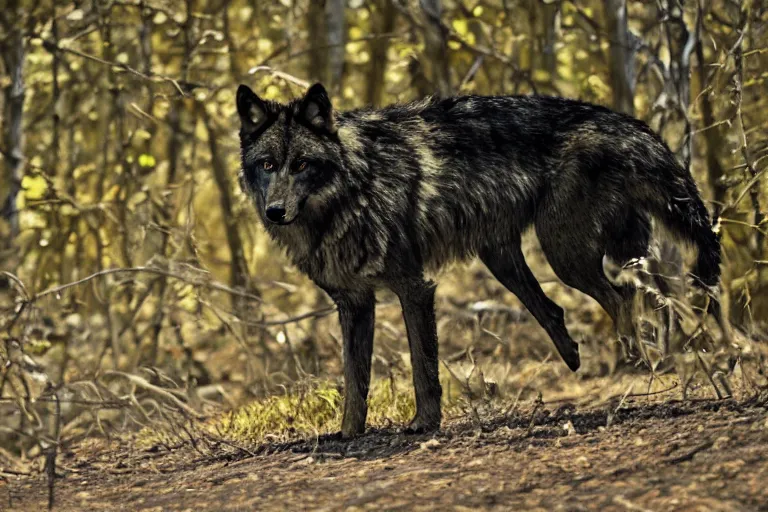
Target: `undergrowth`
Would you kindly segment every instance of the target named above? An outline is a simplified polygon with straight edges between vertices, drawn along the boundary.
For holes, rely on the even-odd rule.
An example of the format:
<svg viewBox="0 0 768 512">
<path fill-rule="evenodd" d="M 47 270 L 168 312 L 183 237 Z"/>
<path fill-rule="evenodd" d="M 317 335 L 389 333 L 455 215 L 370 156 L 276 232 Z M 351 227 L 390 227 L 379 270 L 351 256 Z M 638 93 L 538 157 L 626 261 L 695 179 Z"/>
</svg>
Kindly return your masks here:
<svg viewBox="0 0 768 512">
<path fill-rule="evenodd" d="M 276 395 L 269 396 L 207 419 L 193 426 L 197 434 L 227 442 L 253 446 L 269 442 L 282 442 L 340 431 L 343 409 L 343 388 L 340 380 L 307 379 Z M 415 400 L 410 379 L 390 377 L 373 379 L 369 393 L 367 427 L 394 428 L 406 425 L 415 415 Z M 466 388 L 447 372 L 441 372 L 441 382 L 444 388 L 443 401 L 443 413 L 446 417 L 463 415 L 473 404 Z M 179 425 L 161 424 L 141 429 L 138 438 L 139 448 L 147 448 L 156 444 L 173 445 L 187 437 L 189 427 L 179 429 Z"/>
</svg>

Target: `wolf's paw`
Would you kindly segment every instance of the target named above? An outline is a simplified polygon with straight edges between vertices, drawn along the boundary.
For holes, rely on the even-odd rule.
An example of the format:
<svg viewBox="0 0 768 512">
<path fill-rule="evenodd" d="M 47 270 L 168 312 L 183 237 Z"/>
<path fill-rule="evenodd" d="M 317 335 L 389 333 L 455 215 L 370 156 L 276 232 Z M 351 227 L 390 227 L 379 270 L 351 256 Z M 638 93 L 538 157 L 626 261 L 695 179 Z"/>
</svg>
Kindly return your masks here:
<svg viewBox="0 0 768 512">
<path fill-rule="evenodd" d="M 579 348 L 577 343 L 571 341 L 566 344 L 558 344 L 557 347 L 559 353 L 566 364 L 574 372 L 578 370 L 580 366 L 580 361 Z"/>
<path fill-rule="evenodd" d="M 350 440 L 360 436 L 364 433 L 364 429 L 361 430 L 341 431 L 337 434 L 341 440 Z"/>
<path fill-rule="evenodd" d="M 417 413 L 416 417 L 408 424 L 404 430 L 404 433 L 409 434 L 423 434 L 433 432 L 439 430 L 441 421 L 440 416 L 435 417 L 421 416 Z"/>
<path fill-rule="evenodd" d="M 346 440 L 362 435 L 365 431 L 365 415 L 360 416 L 358 415 L 348 414 L 343 417 L 341 429 L 341 438 Z"/>
<path fill-rule="evenodd" d="M 341 439 L 348 440 L 357 437 L 361 435 L 365 432 L 365 425 L 343 425 L 340 433 Z"/>
<path fill-rule="evenodd" d="M 365 432 L 367 412 L 367 407 L 364 403 L 364 401 L 362 406 L 355 402 L 351 401 L 345 403 L 345 405 L 342 419 L 341 434 L 343 439 L 350 439 L 360 435 Z"/>
</svg>

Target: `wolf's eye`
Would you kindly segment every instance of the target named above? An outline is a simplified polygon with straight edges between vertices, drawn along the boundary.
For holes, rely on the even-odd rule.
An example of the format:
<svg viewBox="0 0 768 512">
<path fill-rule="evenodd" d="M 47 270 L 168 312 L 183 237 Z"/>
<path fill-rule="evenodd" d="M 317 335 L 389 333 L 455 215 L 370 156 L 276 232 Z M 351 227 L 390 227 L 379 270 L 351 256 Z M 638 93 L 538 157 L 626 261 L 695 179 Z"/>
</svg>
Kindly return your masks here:
<svg viewBox="0 0 768 512">
<path fill-rule="evenodd" d="M 293 162 L 292 167 L 292 173 L 294 174 L 298 174 L 308 169 L 309 165 L 307 161 L 305 160 L 298 159 Z"/>
<path fill-rule="evenodd" d="M 269 161 L 264 161 L 262 165 L 262 166 L 265 171 L 269 171 L 273 168 L 273 164 Z"/>
</svg>

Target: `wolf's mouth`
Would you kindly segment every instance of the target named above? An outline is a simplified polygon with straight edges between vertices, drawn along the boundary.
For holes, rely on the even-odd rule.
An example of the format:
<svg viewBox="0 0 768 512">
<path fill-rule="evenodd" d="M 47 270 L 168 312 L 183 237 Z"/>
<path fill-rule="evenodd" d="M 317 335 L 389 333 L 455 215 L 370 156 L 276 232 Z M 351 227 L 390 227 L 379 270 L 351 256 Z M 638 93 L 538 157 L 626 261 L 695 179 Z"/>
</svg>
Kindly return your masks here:
<svg viewBox="0 0 768 512">
<path fill-rule="evenodd" d="M 289 220 L 286 220 L 274 221 L 267 218 L 267 222 L 270 224 L 277 226 L 286 226 L 292 224 L 297 220 L 298 216 L 298 214 Z"/>
</svg>

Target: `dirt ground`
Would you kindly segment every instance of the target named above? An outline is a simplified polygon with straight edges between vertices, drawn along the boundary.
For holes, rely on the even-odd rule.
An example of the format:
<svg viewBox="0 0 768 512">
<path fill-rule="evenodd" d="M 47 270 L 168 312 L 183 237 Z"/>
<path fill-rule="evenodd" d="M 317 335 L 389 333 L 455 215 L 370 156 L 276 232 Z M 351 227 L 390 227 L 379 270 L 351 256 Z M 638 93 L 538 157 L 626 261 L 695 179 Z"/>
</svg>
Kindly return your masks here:
<svg viewBox="0 0 768 512">
<path fill-rule="evenodd" d="M 478 422 L 448 422 L 438 435 L 409 436 L 394 430 L 376 430 L 348 443 L 330 436 L 310 441 L 260 446 L 250 454 L 223 445 L 219 456 L 204 455 L 187 445 L 172 450 L 156 447 L 142 451 L 120 442 L 77 450 L 60 465 L 61 477 L 56 480 L 56 510 L 475 510 L 563 510 L 768 511 L 768 401 L 764 397 L 738 402 L 734 400 L 666 401 L 645 399 L 583 410 L 569 404 L 530 405 L 527 410 Z M 47 498 L 45 478 L 0 479 L 0 510 L 44 510 Z"/>
</svg>

